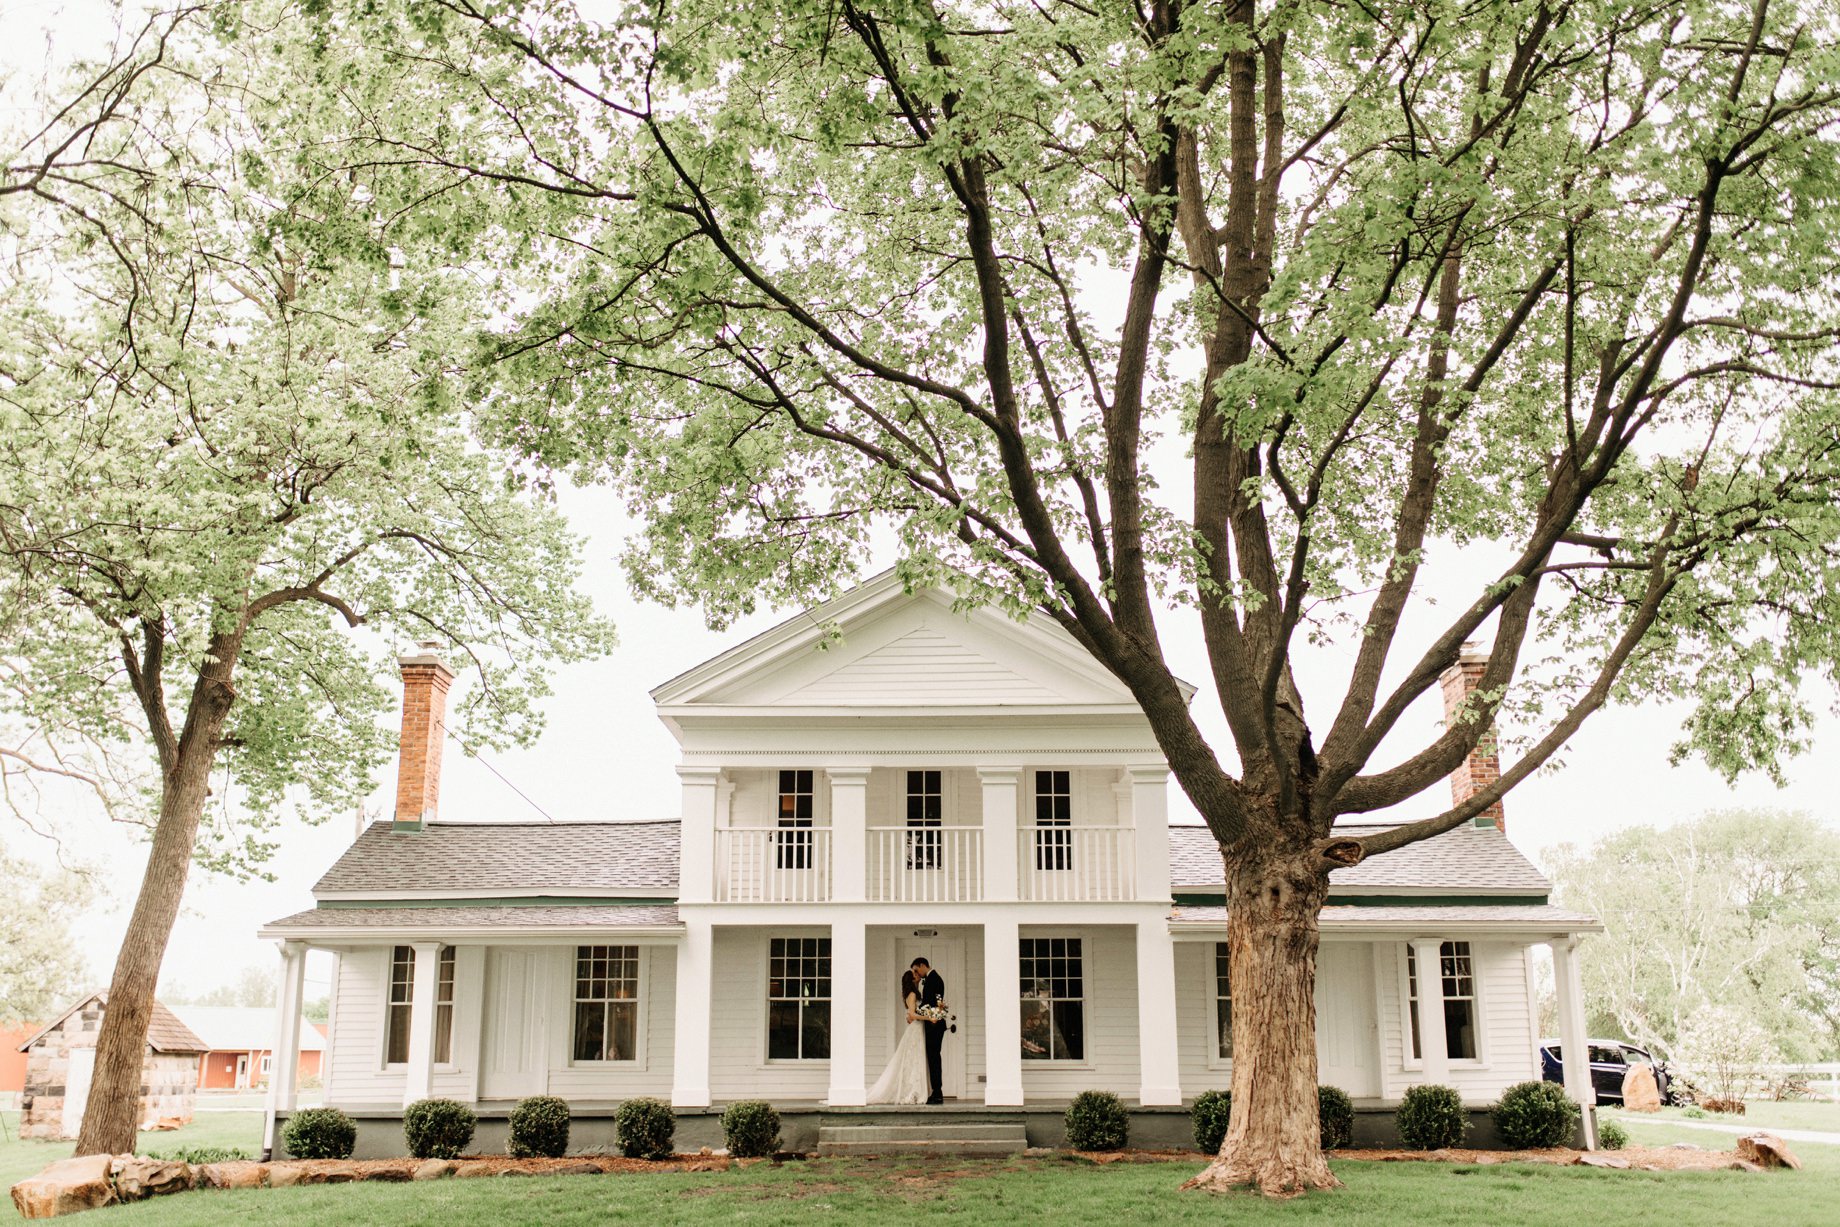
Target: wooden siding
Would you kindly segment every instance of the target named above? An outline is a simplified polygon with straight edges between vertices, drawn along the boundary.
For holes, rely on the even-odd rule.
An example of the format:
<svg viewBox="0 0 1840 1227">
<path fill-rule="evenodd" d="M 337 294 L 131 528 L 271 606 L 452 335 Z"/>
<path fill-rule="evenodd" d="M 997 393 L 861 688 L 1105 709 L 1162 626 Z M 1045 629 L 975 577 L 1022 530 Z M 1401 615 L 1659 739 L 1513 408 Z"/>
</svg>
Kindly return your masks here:
<svg viewBox="0 0 1840 1227">
<path fill-rule="evenodd" d="M 1492 1103 L 1508 1086 L 1541 1076 L 1534 1059 L 1535 1003 L 1528 997 L 1527 947 L 1516 943 L 1473 940 L 1471 946 L 1477 983 L 1480 1060 L 1472 1061 L 1451 1060 L 1449 1082 L 1468 1103 Z M 1423 1080 L 1416 1061 L 1408 1065 L 1409 1025 L 1406 1013 L 1405 942 L 1375 943 L 1375 975 L 1378 993 L 1381 1046 L 1381 1092 L 1384 1098 L 1398 1099 L 1407 1087 Z"/>
<path fill-rule="evenodd" d="M 1079 1062 L 1022 1061 L 1022 1082 L 1026 1099 L 1065 1099 L 1087 1089 L 1109 1090 L 1126 1097 L 1136 1097 L 1140 1084 L 1138 1032 L 1138 1003 L 1135 968 L 1135 932 L 1132 926 L 1022 926 L 1022 938 L 1067 936 L 1082 938 L 1085 1003 L 1085 1054 Z"/>
<path fill-rule="evenodd" d="M 923 624 L 790 692 L 780 702 L 789 705 L 885 705 L 892 701 L 976 705 L 1042 704 L 1066 701 L 1062 695 L 931 626 Z"/>
<path fill-rule="evenodd" d="M 820 1100 L 829 1095 L 829 1060 L 768 1061 L 766 1057 L 766 994 L 768 945 L 770 937 L 827 936 L 828 928 L 787 928 L 783 929 L 717 928 L 713 943 L 710 1043 L 710 1091 L 717 1101 L 750 1098 Z"/>
</svg>

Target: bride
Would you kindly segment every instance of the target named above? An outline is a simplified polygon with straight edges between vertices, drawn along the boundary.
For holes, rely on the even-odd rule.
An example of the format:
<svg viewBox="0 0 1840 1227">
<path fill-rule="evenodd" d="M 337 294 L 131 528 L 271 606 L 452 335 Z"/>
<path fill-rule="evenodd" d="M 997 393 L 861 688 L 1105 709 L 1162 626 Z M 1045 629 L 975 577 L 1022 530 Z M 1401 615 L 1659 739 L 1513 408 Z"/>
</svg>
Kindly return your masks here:
<svg viewBox="0 0 1840 1227">
<path fill-rule="evenodd" d="M 929 1087 L 923 1025 L 914 1012 L 919 1000 L 919 984 L 912 968 L 902 976 L 901 991 L 907 1020 L 893 1054 L 885 1070 L 866 1095 L 868 1103 L 922 1104 L 928 1099 Z"/>
</svg>

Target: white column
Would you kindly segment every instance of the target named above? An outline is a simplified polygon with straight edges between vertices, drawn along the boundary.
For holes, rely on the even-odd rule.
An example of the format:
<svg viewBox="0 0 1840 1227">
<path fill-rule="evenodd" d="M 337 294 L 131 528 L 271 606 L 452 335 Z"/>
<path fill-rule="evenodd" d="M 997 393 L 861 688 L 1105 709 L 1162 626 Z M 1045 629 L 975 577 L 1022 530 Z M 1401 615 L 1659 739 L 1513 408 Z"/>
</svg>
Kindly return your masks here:
<svg viewBox="0 0 1840 1227">
<path fill-rule="evenodd" d="M 1021 769 L 1014 766 L 978 767 L 982 793 L 982 825 L 984 878 L 983 899 L 987 902 L 1010 902 L 1019 899 L 1018 862 L 1018 785 Z"/>
<path fill-rule="evenodd" d="M 825 769 L 830 784 L 831 828 L 830 833 L 832 885 L 831 900 L 842 903 L 856 903 L 866 901 L 867 836 L 866 787 L 870 768 L 863 766 L 839 766 Z"/>
<path fill-rule="evenodd" d="M 1165 917 L 1153 922 L 1140 922 L 1136 927 L 1136 938 L 1140 1079 L 1139 1102 L 1146 1106 L 1180 1106 L 1182 1099 L 1179 1070 L 1174 946 Z"/>
<path fill-rule="evenodd" d="M 718 768 L 699 766 L 678 766 L 681 785 L 680 861 L 679 901 L 691 904 L 712 902 L 714 889 L 717 804 L 720 772 Z"/>
<path fill-rule="evenodd" d="M 276 1116 L 278 1112 L 292 1113 L 297 1105 L 300 1015 L 302 1006 L 306 947 L 302 943 L 290 941 L 280 944 L 281 963 L 277 1017 L 277 1039 L 272 1049 L 273 1061 L 267 1095 L 264 1149 L 272 1158 L 276 1139 Z M 330 1052 L 323 1059 L 323 1063 L 329 1064 Z"/>
<path fill-rule="evenodd" d="M 1558 1020 L 1565 1091 L 1580 1107 L 1584 1123 L 1586 1148 L 1597 1149 L 1594 1109 L 1595 1093 L 1591 1078 L 1589 1051 L 1575 938 L 1569 937 L 1549 943 L 1554 962 Z"/>
<path fill-rule="evenodd" d="M 1132 811 L 1135 840 L 1136 897 L 1143 900 L 1166 901 L 1171 898 L 1167 809 L 1168 771 L 1165 765 L 1130 767 L 1127 772 L 1132 789 Z"/>
<path fill-rule="evenodd" d="M 1019 924 L 1013 915 L 987 919 L 983 926 L 985 987 L 984 1005 L 986 1085 L 985 1101 L 988 1106 L 1023 1106 L 1024 1100 L 1022 1077 L 1019 971 Z M 1016 844 L 1012 831 L 1009 845 Z"/>
<path fill-rule="evenodd" d="M 436 943 L 416 943 L 411 946 L 414 953 L 410 1025 L 410 1040 L 403 1102 L 405 1106 L 432 1095 L 436 1031 L 440 945 Z"/>
<path fill-rule="evenodd" d="M 677 949 L 675 996 L 675 1025 L 671 1101 L 674 1107 L 706 1107 L 711 1103 L 710 1064 L 713 961 L 713 925 L 699 918 L 686 918 L 685 934 Z"/>
<path fill-rule="evenodd" d="M 830 1078 L 828 1104 L 835 1106 L 853 1106 L 866 1104 L 865 1061 L 867 970 L 866 928 L 860 917 L 831 924 Z"/>
<path fill-rule="evenodd" d="M 1448 1084 L 1449 1066 L 1442 977 L 1441 938 L 1416 938 L 1411 941 L 1415 964 L 1421 1064 L 1421 1082 L 1428 1084 Z"/>
</svg>

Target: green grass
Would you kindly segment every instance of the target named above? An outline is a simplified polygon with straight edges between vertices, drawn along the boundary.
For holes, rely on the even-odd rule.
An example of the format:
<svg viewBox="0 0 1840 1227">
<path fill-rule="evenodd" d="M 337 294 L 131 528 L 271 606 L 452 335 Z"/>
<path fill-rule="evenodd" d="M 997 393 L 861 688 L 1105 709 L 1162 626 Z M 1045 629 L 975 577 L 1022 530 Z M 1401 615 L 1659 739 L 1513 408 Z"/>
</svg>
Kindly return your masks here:
<svg viewBox="0 0 1840 1227">
<path fill-rule="evenodd" d="M 1753 1101 L 1746 1104 L 1746 1113 L 1742 1116 L 1708 1113 L 1699 1118 L 1686 1117 L 1684 1109 L 1668 1107 L 1651 1114 L 1627 1113 L 1614 1109 L 1600 1108 L 1600 1115 L 1613 1116 L 1620 1121 L 1699 1119 L 1710 1123 L 1780 1129 L 1799 1129 L 1840 1133 L 1840 1103 L 1821 1101 Z"/>
<path fill-rule="evenodd" d="M 260 1220 L 264 1227 L 352 1227 L 379 1225 L 584 1227 L 602 1223 L 791 1225 L 805 1227 L 842 1217 L 873 1225 L 939 1217 L 968 1227 L 1045 1223 L 1150 1224 L 1423 1224 L 1427 1227 L 1576 1227 L 1580 1223 L 1615 1222 L 1620 1227 L 1692 1227 L 1764 1221 L 1774 1227 L 1824 1227 L 1833 1221 L 1831 1197 L 1840 1175 L 1840 1147 L 1797 1145 L 1807 1169 L 1800 1173 L 1630 1173 L 1531 1165 L 1469 1166 L 1422 1163 L 1335 1162 L 1344 1191 L 1275 1204 L 1247 1195 L 1209 1197 L 1176 1191 L 1201 1162 L 1097 1165 L 1066 1159 L 999 1161 L 817 1160 L 706 1173 L 484 1179 L 407 1185 L 371 1184 L 184 1194 L 102 1212 L 96 1227 L 184 1227 Z M 144 1150 L 185 1145 L 259 1146 L 259 1113 L 206 1115 L 184 1131 L 142 1137 Z M 0 1142 L 0 1178 L 10 1183 L 69 1151 L 69 1143 Z M 1723 1147 L 1719 1136 L 1636 1117 L 1631 1131 L 1637 1143 Z"/>
<path fill-rule="evenodd" d="M 259 1156 L 262 1139 L 263 1113 L 256 1111 L 198 1113 L 192 1124 L 173 1131 L 140 1133 L 137 1151 L 164 1153 L 183 1147 L 215 1146 L 239 1148 Z M 72 1152 L 73 1142 L 19 1138 L 19 1112 L 11 1111 L 0 1114 L 4 1121 L 4 1136 L 0 1138 L 0 1188 L 6 1188 Z M 4 1199 L 0 1220 L 17 1221 L 17 1214 L 9 1197 Z"/>
</svg>

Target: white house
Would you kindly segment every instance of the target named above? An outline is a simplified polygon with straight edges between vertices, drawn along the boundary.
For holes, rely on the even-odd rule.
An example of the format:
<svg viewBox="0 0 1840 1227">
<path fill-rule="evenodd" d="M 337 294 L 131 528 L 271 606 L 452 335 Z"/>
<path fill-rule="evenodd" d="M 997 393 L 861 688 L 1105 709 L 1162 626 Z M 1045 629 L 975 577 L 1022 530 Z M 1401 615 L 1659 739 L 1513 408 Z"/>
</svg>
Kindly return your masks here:
<svg viewBox="0 0 1840 1227">
<path fill-rule="evenodd" d="M 660 716 L 680 743 L 681 820 L 454 824 L 435 820 L 446 669 L 431 653 L 405 657 L 404 745 L 396 821 L 371 825 L 315 886 L 316 906 L 261 930 L 283 946 L 283 1019 L 296 1018 L 306 948 L 337 952 L 325 1099 L 364 1119 L 392 1119 L 406 1103 L 434 1094 L 480 1104 L 482 1120 L 535 1092 L 570 1098 L 580 1121 L 634 1094 L 667 1097 L 687 1119 L 737 1099 L 763 1097 L 816 1116 L 858 1107 L 898 1036 L 897 977 L 920 954 L 943 974 L 959 1025 L 945 1046 L 945 1095 L 984 1112 L 1048 1109 L 1095 1087 L 1178 1121 L 1181 1103 L 1227 1082 L 1231 1061 L 1222 866 L 1208 832 L 1167 822 L 1168 773 L 1144 716 L 1121 685 L 1047 619 L 1018 623 L 994 611 L 955 612 L 943 593 L 910 594 L 888 573 L 670 680 L 652 693 Z M 1533 948 L 1554 949 L 1567 1043 L 1584 1034 L 1571 945 L 1596 922 L 1548 903 L 1548 884 L 1491 818 L 1334 874 L 1318 972 L 1321 1077 L 1370 1107 L 1386 1106 L 1416 1081 L 1448 1082 L 1479 1106 L 1516 1081 L 1537 1077 Z M 275 1109 L 293 1109 L 292 1078 L 274 1080 Z"/>
</svg>

